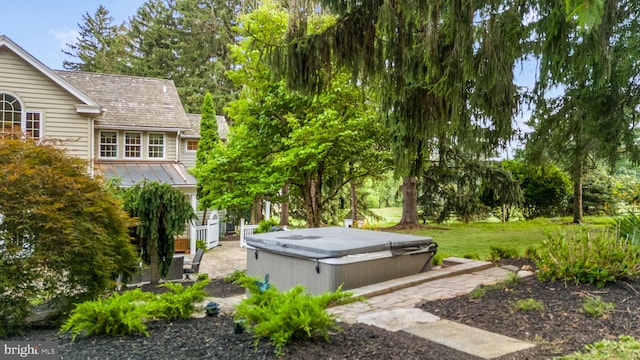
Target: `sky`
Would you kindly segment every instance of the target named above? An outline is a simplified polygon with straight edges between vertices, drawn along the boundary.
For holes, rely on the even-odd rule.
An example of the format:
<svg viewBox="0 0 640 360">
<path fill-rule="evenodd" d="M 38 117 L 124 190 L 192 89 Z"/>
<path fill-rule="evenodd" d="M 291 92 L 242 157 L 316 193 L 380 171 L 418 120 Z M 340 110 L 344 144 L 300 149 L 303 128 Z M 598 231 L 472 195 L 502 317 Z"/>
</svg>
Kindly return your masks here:
<svg viewBox="0 0 640 360">
<path fill-rule="evenodd" d="M 75 41 L 79 28 L 77 24 L 82 22 L 82 16 L 88 12 L 92 17 L 100 3 L 106 8 L 114 19 L 114 24 L 120 24 L 135 14 L 136 11 L 146 0 L 17 0 L 11 1 L 3 0 L 0 12 L 0 35 L 5 35 L 47 66 L 53 69 L 62 69 L 63 60 L 73 60 L 61 52 L 67 48 L 65 44 Z"/>
</svg>

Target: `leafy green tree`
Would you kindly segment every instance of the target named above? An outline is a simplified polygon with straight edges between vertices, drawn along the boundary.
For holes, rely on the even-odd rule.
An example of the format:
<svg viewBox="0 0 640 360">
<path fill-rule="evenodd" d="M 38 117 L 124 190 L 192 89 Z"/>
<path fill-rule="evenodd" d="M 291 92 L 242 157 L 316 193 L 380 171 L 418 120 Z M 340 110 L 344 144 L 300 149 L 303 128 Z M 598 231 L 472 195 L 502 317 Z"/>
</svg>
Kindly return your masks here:
<svg viewBox="0 0 640 360">
<path fill-rule="evenodd" d="M 539 0 L 538 5 L 539 18 L 535 23 L 537 34 L 534 40 L 534 48 L 540 59 L 540 79 L 536 86 L 536 110 L 529 124 L 535 129 L 527 144 L 530 158 L 541 162 L 551 158 L 567 169 L 573 183 L 573 221 L 581 224 L 583 215 L 583 181 L 592 159 L 603 159 L 613 166 L 624 153 L 633 161 L 640 161 L 640 153 L 636 144 L 635 115 L 640 99 L 639 83 L 635 80 L 640 76 L 640 69 L 637 51 L 631 50 L 640 45 L 640 20 L 637 15 L 640 11 L 640 4 L 636 1 L 594 1 L 602 6 L 601 15 L 590 20 L 590 15 L 566 17 L 562 4 L 554 1 Z M 575 22 L 582 18 L 592 25 L 586 30 Z M 577 3 L 591 4 L 593 0 L 585 0 Z"/>
<path fill-rule="evenodd" d="M 330 90 L 311 97 L 286 89 L 284 81 L 272 82 L 272 73 L 265 65 L 259 50 L 266 44 L 283 44 L 288 15 L 273 2 L 265 2 L 262 6 L 241 19 L 243 42 L 230 48 L 237 61 L 237 70 L 229 73 L 234 82 L 244 88 L 239 99 L 229 104 L 227 111 L 234 120 L 230 131 L 228 144 L 215 152 L 216 158 L 209 162 L 210 170 L 202 172 L 204 186 L 210 189 L 215 202 L 225 206 L 232 205 L 250 206 L 258 198 L 276 198 L 280 189 L 290 184 L 290 198 L 301 198 L 299 210 L 304 216 L 310 228 L 324 223 L 323 209 L 330 202 L 335 200 L 340 191 L 351 180 L 380 172 L 381 160 L 385 158 L 381 127 L 370 115 L 368 104 L 362 102 L 362 91 L 354 86 L 347 74 L 337 74 Z M 319 17 L 313 20 L 313 26 L 321 27 L 333 20 Z"/>
<path fill-rule="evenodd" d="M 32 304 L 44 302 L 60 313 L 69 310 L 72 304 L 97 297 L 114 288 L 118 274 L 132 274 L 136 263 L 135 252 L 127 231 L 130 219 L 122 209 L 121 203 L 86 174 L 87 164 L 83 161 L 68 156 L 58 148 L 48 145 L 38 145 L 34 143 L 0 138 L 0 337 L 19 329 L 32 309 Z"/>
<path fill-rule="evenodd" d="M 68 50 L 63 50 L 64 54 L 79 60 L 77 62 L 66 60 L 63 61 L 63 68 L 67 70 L 105 73 L 122 74 L 127 72 L 126 63 L 128 57 L 125 49 L 127 29 L 124 24 L 117 25 L 113 25 L 114 18 L 108 14 L 110 13 L 104 6 L 100 5 L 92 17 L 87 11 L 82 17 L 82 23 L 78 23 L 79 31 L 76 43 L 66 43 Z"/>
<path fill-rule="evenodd" d="M 521 39 L 527 34 L 522 19 L 525 8 L 519 2 L 469 1 L 364 1 L 320 0 L 322 8 L 339 15 L 335 24 L 316 34 L 306 34 L 304 13 L 290 21 L 287 46 L 273 46 L 270 59 L 274 69 L 283 69 L 290 88 L 317 91 L 331 86 L 328 80 L 334 71 L 347 67 L 352 70 L 354 76 L 364 80 L 379 79 L 381 84 L 377 106 L 385 127 L 392 134 L 391 143 L 395 159 L 396 173 L 404 177 L 403 190 L 403 217 L 400 224 L 417 224 L 417 203 L 416 176 L 421 175 L 431 154 L 437 150 L 437 139 L 446 139 L 446 143 L 471 153 L 492 154 L 496 146 L 513 136 L 512 119 L 517 109 L 518 91 L 513 82 L 513 67 L 523 52 Z M 308 3 L 298 0 L 292 8 L 297 10 Z"/>
<path fill-rule="evenodd" d="M 142 252 L 142 260 L 149 265 L 151 281 L 152 284 L 158 284 L 161 276 L 166 276 L 173 260 L 174 248 L 174 237 L 184 232 L 188 222 L 195 219 L 195 215 L 189 201 L 180 190 L 169 185 L 156 182 L 143 182 L 135 185 L 127 190 L 124 195 L 124 207 L 131 217 L 136 218 L 139 223 L 131 230 Z"/>
</svg>

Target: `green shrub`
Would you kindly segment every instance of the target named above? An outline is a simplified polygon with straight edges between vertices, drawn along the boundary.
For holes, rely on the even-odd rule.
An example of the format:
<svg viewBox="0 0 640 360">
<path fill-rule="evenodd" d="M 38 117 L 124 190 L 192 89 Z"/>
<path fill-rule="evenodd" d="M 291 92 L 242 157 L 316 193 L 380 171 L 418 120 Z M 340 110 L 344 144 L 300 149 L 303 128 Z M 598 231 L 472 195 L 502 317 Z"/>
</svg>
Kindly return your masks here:
<svg viewBox="0 0 640 360">
<path fill-rule="evenodd" d="M 278 225 L 278 221 L 274 218 L 269 218 L 271 219 L 266 219 L 259 222 L 258 227 L 258 228 L 254 230 L 254 233 L 265 233 L 270 231 L 272 227 L 276 226 Z"/>
<path fill-rule="evenodd" d="M 197 278 L 196 281 L 200 281 L 209 280 L 209 275 L 206 273 L 200 273 Z"/>
<path fill-rule="evenodd" d="M 617 218 L 614 225 L 614 231 L 617 231 L 621 238 L 638 244 L 640 243 L 640 218 L 630 211 L 626 216 L 621 218 Z"/>
<path fill-rule="evenodd" d="M 224 278 L 224 282 L 232 284 L 233 283 L 235 283 L 244 276 L 246 275 L 246 270 L 235 269 L 232 273 L 228 275 Z"/>
<path fill-rule="evenodd" d="M 165 319 L 169 320 L 184 319 L 189 319 L 196 309 L 196 303 L 202 302 L 206 296 L 203 288 L 210 282 L 210 280 L 199 281 L 192 285 L 185 288 L 179 283 L 173 283 L 169 282 L 159 285 L 172 291 L 161 294 L 148 303 L 148 313 L 155 319 Z"/>
<path fill-rule="evenodd" d="M 539 270 L 538 277 L 542 280 L 555 280 L 559 279 L 571 281 L 578 283 L 594 283 L 601 287 L 607 283 L 621 279 L 636 278 L 640 272 L 640 247 L 634 243 L 621 239 L 609 230 L 585 229 L 572 232 L 566 232 L 556 236 L 551 236 L 539 246 L 534 262 Z"/>
<path fill-rule="evenodd" d="M 544 310 L 544 306 L 543 302 L 532 298 L 528 298 L 526 299 L 520 299 L 516 301 L 510 304 L 519 310 L 526 311 L 540 311 Z"/>
<path fill-rule="evenodd" d="M 487 291 L 498 290 L 507 290 L 512 287 L 519 283 L 521 279 L 516 273 L 510 273 L 505 279 L 495 284 L 491 285 L 482 285 L 477 287 L 468 294 L 469 297 L 474 298 L 480 298 L 486 295 Z"/>
<path fill-rule="evenodd" d="M 329 331 L 340 331 L 341 329 L 336 322 L 335 316 L 328 313 L 325 308 L 333 305 L 350 303 L 362 299 L 352 297 L 352 293 L 344 292 L 339 289 L 334 292 L 329 292 L 319 295 L 309 295 L 303 286 L 298 285 L 286 292 L 281 292 L 276 288 L 268 285 L 268 279 L 263 283 L 256 278 L 244 275 L 237 282 L 249 291 L 250 296 L 237 305 L 234 318 L 237 323 L 242 323 L 247 330 L 253 332 L 256 346 L 261 338 L 268 337 L 274 345 L 276 354 L 280 355 L 284 354 L 286 344 L 293 340 L 305 340 L 319 335 L 328 340 Z"/>
<path fill-rule="evenodd" d="M 61 326 L 61 332 L 70 331 L 72 334 L 72 341 L 80 334 L 87 336 L 100 334 L 115 335 L 125 335 L 142 333 L 148 336 L 147 328 L 144 323 L 148 316 L 148 310 L 145 305 L 147 301 L 153 299 L 154 294 L 142 292 L 139 288 L 131 291 L 127 291 L 122 294 L 115 293 L 106 299 L 99 299 L 92 301 L 87 301 L 77 305 L 65 323 Z"/>
<path fill-rule="evenodd" d="M 524 254 L 526 258 L 532 259 L 532 260 L 537 258 L 537 250 L 536 246 L 532 246 L 534 245 L 530 246 L 526 249 Z"/>
<path fill-rule="evenodd" d="M 599 296 L 589 296 L 583 303 L 582 311 L 587 313 L 594 317 L 601 317 L 609 313 L 615 309 L 615 304 L 610 302 L 606 302 L 602 300 Z"/>
<path fill-rule="evenodd" d="M 33 301 L 42 301 L 42 307 L 50 311 L 47 321 L 58 322 L 60 315 L 68 315 L 74 304 L 102 296 L 115 286 L 118 275 L 133 273 L 136 263 L 135 249 L 130 242 L 129 229 L 130 219 L 115 196 L 88 175 L 86 162 L 72 156 L 52 145 L 0 136 L 0 223 L 0 339 L 25 329 L 25 320 L 34 310 Z"/>
<path fill-rule="evenodd" d="M 505 248 L 501 247 L 491 246 L 490 249 L 490 253 L 489 260 L 492 261 L 497 261 L 503 259 L 508 259 L 520 257 L 519 256 L 517 249 L 513 248 Z"/>
<path fill-rule="evenodd" d="M 186 288 L 177 283 L 166 283 L 159 285 L 172 290 L 160 295 L 142 291 L 138 289 L 127 291 L 121 294 L 117 293 L 112 294 L 109 298 L 83 302 L 77 305 L 67 320 L 61 327 L 60 332 L 71 331 L 73 340 L 80 334 L 87 336 L 102 334 L 116 336 L 142 333 L 149 336 L 145 322 L 157 319 L 166 319 L 170 320 L 190 318 L 195 309 L 195 304 L 204 300 L 206 295 L 203 289 L 209 281 L 207 280 L 198 282 Z"/>
<path fill-rule="evenodd" d="M 617 341 L 605 340 L 586 345 L 583 353 L 579 352 L 562 357 L 562 360 L 607 360 L 611 359 L 622 360 L 634 360 L 640 358 L 640 341 L 630 336 L 622 335 Z"/>
<path fill-rule="evenodd" d="M 201 249 L 205 252 L 207 252 L 208 248 L 207 249 L 207 244 L 205 240 L 196 240 L 196 251 L 197 249 Z"/>
</svg>

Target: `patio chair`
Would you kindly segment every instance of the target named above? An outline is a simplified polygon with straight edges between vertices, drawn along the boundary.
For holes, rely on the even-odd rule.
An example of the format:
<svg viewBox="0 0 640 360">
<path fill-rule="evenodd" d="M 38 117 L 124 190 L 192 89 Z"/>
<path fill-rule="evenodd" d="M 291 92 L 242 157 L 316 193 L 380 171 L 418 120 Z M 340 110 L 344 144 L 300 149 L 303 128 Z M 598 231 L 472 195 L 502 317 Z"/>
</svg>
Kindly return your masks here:
<svg viewBox="0 0 640 360">
<path fill-rule="evenodd" d="M 191 280 L 190 275 L 193 274 L 198 274 L 201 260 L 204 253 L 204 250 L 200 249 L 198 249 L 191 263 L 191 267 L 189 268 L 185 268 L 183 271 L 186 280 Z"/>
</svg>

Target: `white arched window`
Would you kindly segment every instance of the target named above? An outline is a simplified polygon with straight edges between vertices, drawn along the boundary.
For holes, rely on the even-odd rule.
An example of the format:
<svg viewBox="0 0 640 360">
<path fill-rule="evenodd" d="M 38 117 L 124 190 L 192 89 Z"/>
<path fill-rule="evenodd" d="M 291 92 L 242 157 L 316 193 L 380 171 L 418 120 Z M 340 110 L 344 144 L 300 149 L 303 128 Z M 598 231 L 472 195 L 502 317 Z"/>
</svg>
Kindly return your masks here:
<svg viewBox="0 0 640 360">
<path fill-rule="evenodd" d="M 20 102 L 16 97 L 6 93 L 0 93 L 0 133 L 21 135 L 20 137 L 39 139 L 41 134 L 41 112 L 24 111 Z"/>
</svg>

